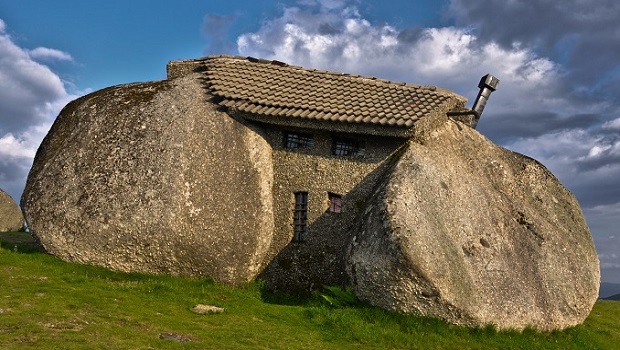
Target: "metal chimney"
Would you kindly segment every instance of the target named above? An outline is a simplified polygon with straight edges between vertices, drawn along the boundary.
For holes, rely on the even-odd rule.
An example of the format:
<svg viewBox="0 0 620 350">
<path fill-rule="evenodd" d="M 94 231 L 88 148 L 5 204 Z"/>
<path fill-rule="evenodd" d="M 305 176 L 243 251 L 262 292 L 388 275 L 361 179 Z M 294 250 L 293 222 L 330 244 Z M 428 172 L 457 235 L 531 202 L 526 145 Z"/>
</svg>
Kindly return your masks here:
<svg viewBox="0 0 620 350">
<path fill-rule="evenodd" d="M 497 86 L 500 80 L 490 74 L 488 74 L 482 77 L 478 85 L 480 89 L 479 93 L 476 99 L 472 108 L 476 115 L 472 125 L 474 129 L 475 128 L 485 107 L 486 104 L 491 93 L 496 90 Z"/>
</svg>

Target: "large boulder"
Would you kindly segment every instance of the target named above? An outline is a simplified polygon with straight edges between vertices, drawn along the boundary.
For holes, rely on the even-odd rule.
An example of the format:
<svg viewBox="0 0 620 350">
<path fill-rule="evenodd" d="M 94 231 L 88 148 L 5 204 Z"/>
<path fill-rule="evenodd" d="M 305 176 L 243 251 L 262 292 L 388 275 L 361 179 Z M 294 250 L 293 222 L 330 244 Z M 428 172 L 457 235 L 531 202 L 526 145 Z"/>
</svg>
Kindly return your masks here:
<svg viewBox="0 0 620 350">
<path fill-rule="evenodd" d="M 492 324 L 500 328 L 522 329 L 529 326 L 544 330 L 560 329 L 581 323 L 589 313 L 597 298 L 600 274 L 597 256 L 589 230 L 576 200 L 545 167 L 532 159 L 497 146 L 472 129 L 456 122 L 441 118 L 424 120 L 417 125 L 418 138 L 413 140 L 388 177 L 375 191 L 348 253 L 348 273 L 359 298 L 386 309 L 441 318 L 453 323 L 477 326 Z"/>
<path fill-rule="evenodd" d="M 37 152 L 21 202 L 29 227 L 48 252 L 66 260 L 102 265 L 116 270 L 212 277 L 219 282 L 237 284 L 252 280 L 262 268 L 273 233 L 271 148 L 262 136 L 216 109 L 203 85 L 200 75 L 193 74 L 179 79 L 113 87 L 96 92 L 72 102 L 63 109 Z"/>
<path fill-rule="evenodd" d="M 4 232 L 17 231 L 22 229 L 24 225 L 24 219 L 21 211 L 19 207 L 9 194 L 7 194 L 4 190 L 0 189 L 0 232 Z"/>
</svg>

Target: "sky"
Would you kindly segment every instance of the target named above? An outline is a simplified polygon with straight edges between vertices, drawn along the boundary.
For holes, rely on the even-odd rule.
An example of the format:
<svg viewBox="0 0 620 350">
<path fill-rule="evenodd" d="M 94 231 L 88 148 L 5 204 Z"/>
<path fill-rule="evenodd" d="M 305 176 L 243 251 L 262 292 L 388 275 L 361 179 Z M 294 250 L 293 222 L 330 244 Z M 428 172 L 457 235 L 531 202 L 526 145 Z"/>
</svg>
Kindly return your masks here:
<svg viewBox="0 0 620 350">
<path fill-rule="evenodd" d="M 480 78 L 489 72 L 501 80 L 497 91 L 491 96 L 477 130 L 496 143 L 541 161 L 578 198 L 592 234 L 599 255 L 603 282 L 620 282 L 620 2 L 613 0 L 393 0 L 286 0 L 276 1 L 164 0 L 100 1 L 66 0 L 0 0 L 0 186 L 18 202 L 38 146 L 65 103 L 83 95 L 111 85 L 164 79 L 167 61 L 200 57 L 212 54 L 231 54 L 277 60 L 304 67 L 375 76 L 381 78 L 450 89 L 468 98 L 471 108 Z"/>
</svg>

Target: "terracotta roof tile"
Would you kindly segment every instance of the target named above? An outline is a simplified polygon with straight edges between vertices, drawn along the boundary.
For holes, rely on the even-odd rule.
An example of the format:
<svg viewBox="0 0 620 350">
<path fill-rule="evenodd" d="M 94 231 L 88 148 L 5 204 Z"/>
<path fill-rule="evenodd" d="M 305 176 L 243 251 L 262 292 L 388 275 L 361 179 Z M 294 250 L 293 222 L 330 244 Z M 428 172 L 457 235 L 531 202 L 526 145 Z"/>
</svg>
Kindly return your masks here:
<svg viewBox="0 0 620 350">
<path fill-rule="evenodd" d="M 211 93 L 221 99 L 220 104 L 243 112 L 265 116 L 324 120 L 348 123 L 362 123 L 400 127 L 411 127 L 415 121 L 430 113 L 445 113 L 464 103 L 465 99 L 461 96 L 447 90 L 391 81 L 353 74 L 347 74 L 301 68 L 277 62 L 230 56 L 213 56 L 200 60 L 204 66 L 204 73 Z"/>
</svg>

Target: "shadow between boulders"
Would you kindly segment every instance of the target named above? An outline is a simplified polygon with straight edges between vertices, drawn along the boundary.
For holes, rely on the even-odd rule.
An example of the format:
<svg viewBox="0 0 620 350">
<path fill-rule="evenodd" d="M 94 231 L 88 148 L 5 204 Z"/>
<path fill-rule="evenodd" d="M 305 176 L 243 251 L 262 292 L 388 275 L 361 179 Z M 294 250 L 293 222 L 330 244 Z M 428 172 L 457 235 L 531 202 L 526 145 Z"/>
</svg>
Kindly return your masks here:
<svg viewBox="0 0 620 350">
<path fill-rule="evenodd" d="M 323 290 L 327 286 L 338 286 L 344 288 L 351 286 L 346 270 L 346 260 L 347 252 L 356 234 L 360 221 L 364 219 L 364 214 L 370 203 L 373 192 L 389 172 L 406 147 L 406 145 L 383 161 L 349 192 L 343 195 L 343 205 L 341 213 L 334 213 L 327 210 L 318 218 L 307 226 L 307 235 L 305 240 L 301 242 L 290 241 L 268 264 L 258 278 L 264 281 L 263 297 L 266 302 L 287 303 L 295 299 L 295 303 L 310 300 L 315 292 Z M 292 214 L 289 222 L 293 222 Z"/>
</svg>

